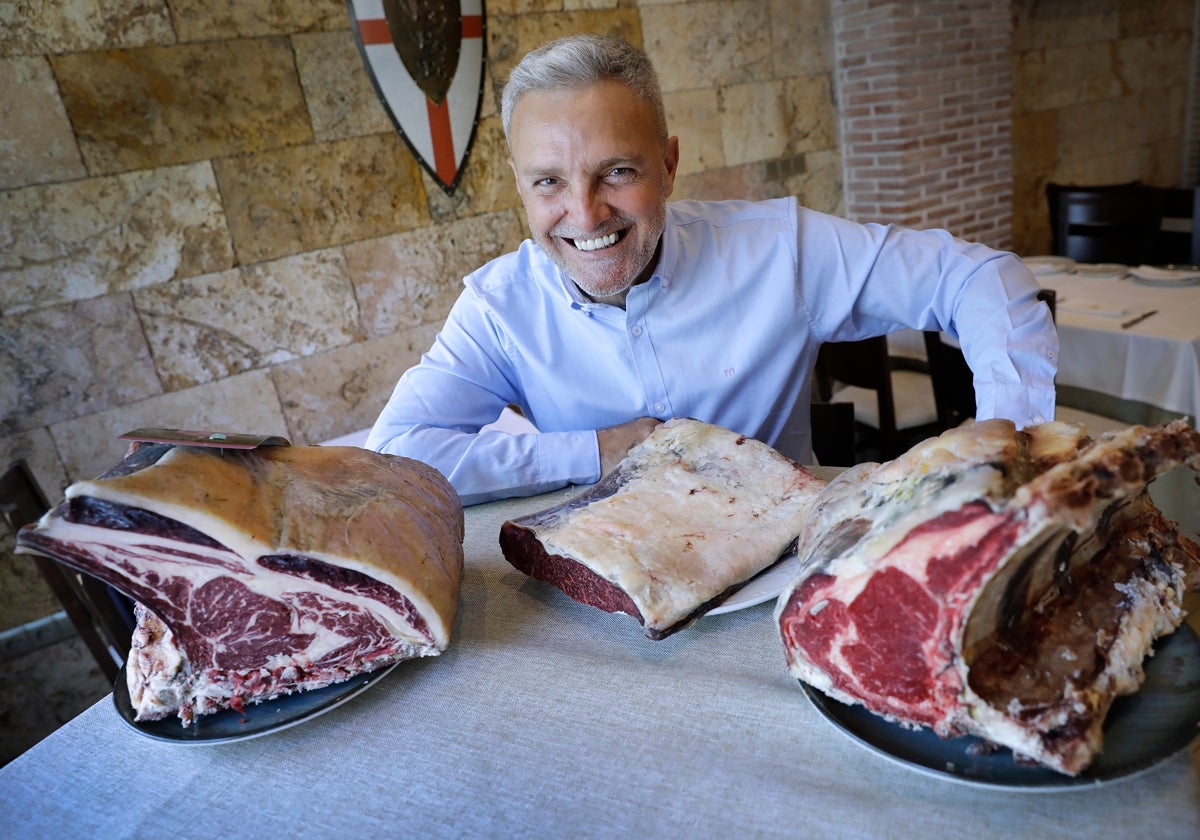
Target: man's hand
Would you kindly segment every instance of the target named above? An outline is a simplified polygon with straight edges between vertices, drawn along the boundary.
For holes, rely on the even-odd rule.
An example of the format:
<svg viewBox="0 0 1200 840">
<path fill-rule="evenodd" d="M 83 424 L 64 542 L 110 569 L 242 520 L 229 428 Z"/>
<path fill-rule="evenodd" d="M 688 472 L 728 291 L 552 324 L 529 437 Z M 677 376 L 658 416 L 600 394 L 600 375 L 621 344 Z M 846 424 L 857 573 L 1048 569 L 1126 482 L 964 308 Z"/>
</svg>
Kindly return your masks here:
<svg viewBox="0 0 1200 840">
<path fill-rule="evenodd" d="M 597 434 L 600 456 L 601 477 L 612 471 L 620 461 L 624 459 L 629 450 L 646 439 L 661 421 L 652 417 L 642 417 L 610 428 L 598 430 Z"/>
</svg>

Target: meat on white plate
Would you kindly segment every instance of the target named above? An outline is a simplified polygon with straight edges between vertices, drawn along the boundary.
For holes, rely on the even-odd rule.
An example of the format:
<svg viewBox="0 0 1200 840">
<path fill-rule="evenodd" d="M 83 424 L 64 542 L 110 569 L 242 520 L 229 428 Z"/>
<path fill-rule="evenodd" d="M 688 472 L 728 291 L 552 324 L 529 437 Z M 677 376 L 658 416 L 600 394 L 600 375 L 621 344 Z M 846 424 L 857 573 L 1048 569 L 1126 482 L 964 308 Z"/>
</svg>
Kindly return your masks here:
<svg viewBox="0 0 1200 840">
<path fill-rule="evenodd" d="M 185 725 L 199 715 L 324 686 L 412 657 L 437 655 L 447 647 L 458 603 L 463 561 L 463 511 L 457 494 L 443 477 L 424 463 L 350 447 L 264 446 L 248 451 L 154 444 L 137 446 L 119 465 L 97 479 L 73 483 L 61 504 L 18 534 L 17 552 L 43 554 L 108 582 L 137 602 L 138 626 L 125 670 L 137 720 L 155 720 L 175 713 Z"/>
<path fill-rule="evenodd" d="M 565 502 L 503 524 L 500 539 L 504 556 L 518 570 L 555 586 L 580 603 L 636 617 L 650 638 L 659 640 L 691 624 L 788 553 L 810 506 L 826 483 L 764 443 L 715 425 L 678 417 L 660 425 L 599 483 Z"/>
<path fill-rule="evenodd" d="M 1145 488 L 1158 474 L 1184 462 L 1200 470 L 1200 435 L 1183 420 L 1156 427 L 1136 426 L 1092 440 L 1081 428 L 1056 422 L 1017 431 L 1010 422 L 995 419 L 957 428 L 924 442 L 891 463 L 858 465 L 829 483 L 799 539 L 801 573 L 780 596 L 775 612 L 790 674 L 839 701 L 860 705 L 901 725 L 930 727 L 943 737 L 972 734 L 1070 776 L 1082 772 L 1102 748 L 1104 719 L 1115 697 L 1136 691 L 1144 679 L 1143 662 L 1156 640 L 1182 624 L 1184 591 L 1200 584 L 1200 546 L 1181 535 L 1152 502 Z"/>
</svg>

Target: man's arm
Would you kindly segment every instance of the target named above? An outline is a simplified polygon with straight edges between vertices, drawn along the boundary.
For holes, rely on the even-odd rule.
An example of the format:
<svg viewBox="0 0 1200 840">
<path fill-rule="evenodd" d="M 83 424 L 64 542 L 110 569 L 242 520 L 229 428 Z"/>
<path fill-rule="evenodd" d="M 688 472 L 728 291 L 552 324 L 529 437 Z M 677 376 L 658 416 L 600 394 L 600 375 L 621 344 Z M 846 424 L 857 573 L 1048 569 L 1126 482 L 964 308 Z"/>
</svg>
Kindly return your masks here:
<svg viewBox="0 0 1200 840">
<path fill-rule="evenodd" d="M 624 457 L 629 448 L 641 442 L 658 421 L 648 417 L 615 426 L 598 423 L 588 429 L 589 416 L 581 416 L 578 429 L 513 435 L 497 431 L 479 432 L 511 402 L 524 407 L 528 404 L 516 387 L 522 378 L 510 365 L 483 310 L 468 293 L 455 306 L 430 351 L 402 377 L 369 434 L 366 446 L 373 450 L 418 459 L 436 468 L 451 482 L 466 505 L 502 498 L 540 494 L 571 484 L 592 484 Z M 541 371 L 542 384 L 549 372 Z M 529 418 L 537 425 L 537 415 Z"/>
<path fill-rule="evenodd" d="M 1054 379 L 1057 369 L 1058 337 L 1047 308 L 1035 297 L 1040 288 L 1026 266 L 1014 255 L 954 237 L 944 230 L 915 231 L 888 225 L 861 224 L 801 209 L 798 241 L 801 286 L 815 336 L 821 341 L 855 340 L 908 327 L 920 330 L 942 330 L 959 339 L 974 376 L 978 418 L 1005 417 L 1022 427 L 1053 418 L 1054 409 Z"/>
</svg>

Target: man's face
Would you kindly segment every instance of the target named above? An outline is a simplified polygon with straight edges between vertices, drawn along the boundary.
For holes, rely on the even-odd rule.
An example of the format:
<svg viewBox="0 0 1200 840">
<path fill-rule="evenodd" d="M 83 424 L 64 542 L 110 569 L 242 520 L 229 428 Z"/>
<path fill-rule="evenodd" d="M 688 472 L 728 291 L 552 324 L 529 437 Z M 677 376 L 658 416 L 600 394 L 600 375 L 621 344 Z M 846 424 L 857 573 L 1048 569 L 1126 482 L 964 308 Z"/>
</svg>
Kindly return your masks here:
<svg viewBox="0 0 1200 840">
<path fill-rule="evenodd" d="M 528 93 L 517 102 L 510 123 L 511 164 L 534 239 L 556 264 L 592 299 L 620 303 L 631 286 L 648 278 L 664 224 L 666 200 L 672 191 L 678 158 L 678 140 L 672 136 L 664 146 L 657 133 L 652 111 L 621 83 L 605 82 L 584 89 Z"/>
</svg>

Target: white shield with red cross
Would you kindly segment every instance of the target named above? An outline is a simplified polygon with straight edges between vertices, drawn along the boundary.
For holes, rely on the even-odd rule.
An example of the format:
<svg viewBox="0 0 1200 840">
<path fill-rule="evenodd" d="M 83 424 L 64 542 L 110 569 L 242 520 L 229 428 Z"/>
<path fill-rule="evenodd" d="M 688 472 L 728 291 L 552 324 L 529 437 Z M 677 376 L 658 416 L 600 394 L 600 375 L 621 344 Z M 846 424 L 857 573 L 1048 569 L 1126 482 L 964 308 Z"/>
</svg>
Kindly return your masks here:
<svg viewBox="0 0 1200 840">
<path fill-rule="evenodd" d="M 483 91 L 485 52 L 485 17 L 483 0 L 346 0 L 354 33 L 373 83 L 399 132 L 422 166 L 447 193 L 452 192 L 462 174 L 475 133 Z"/>
</svg>

